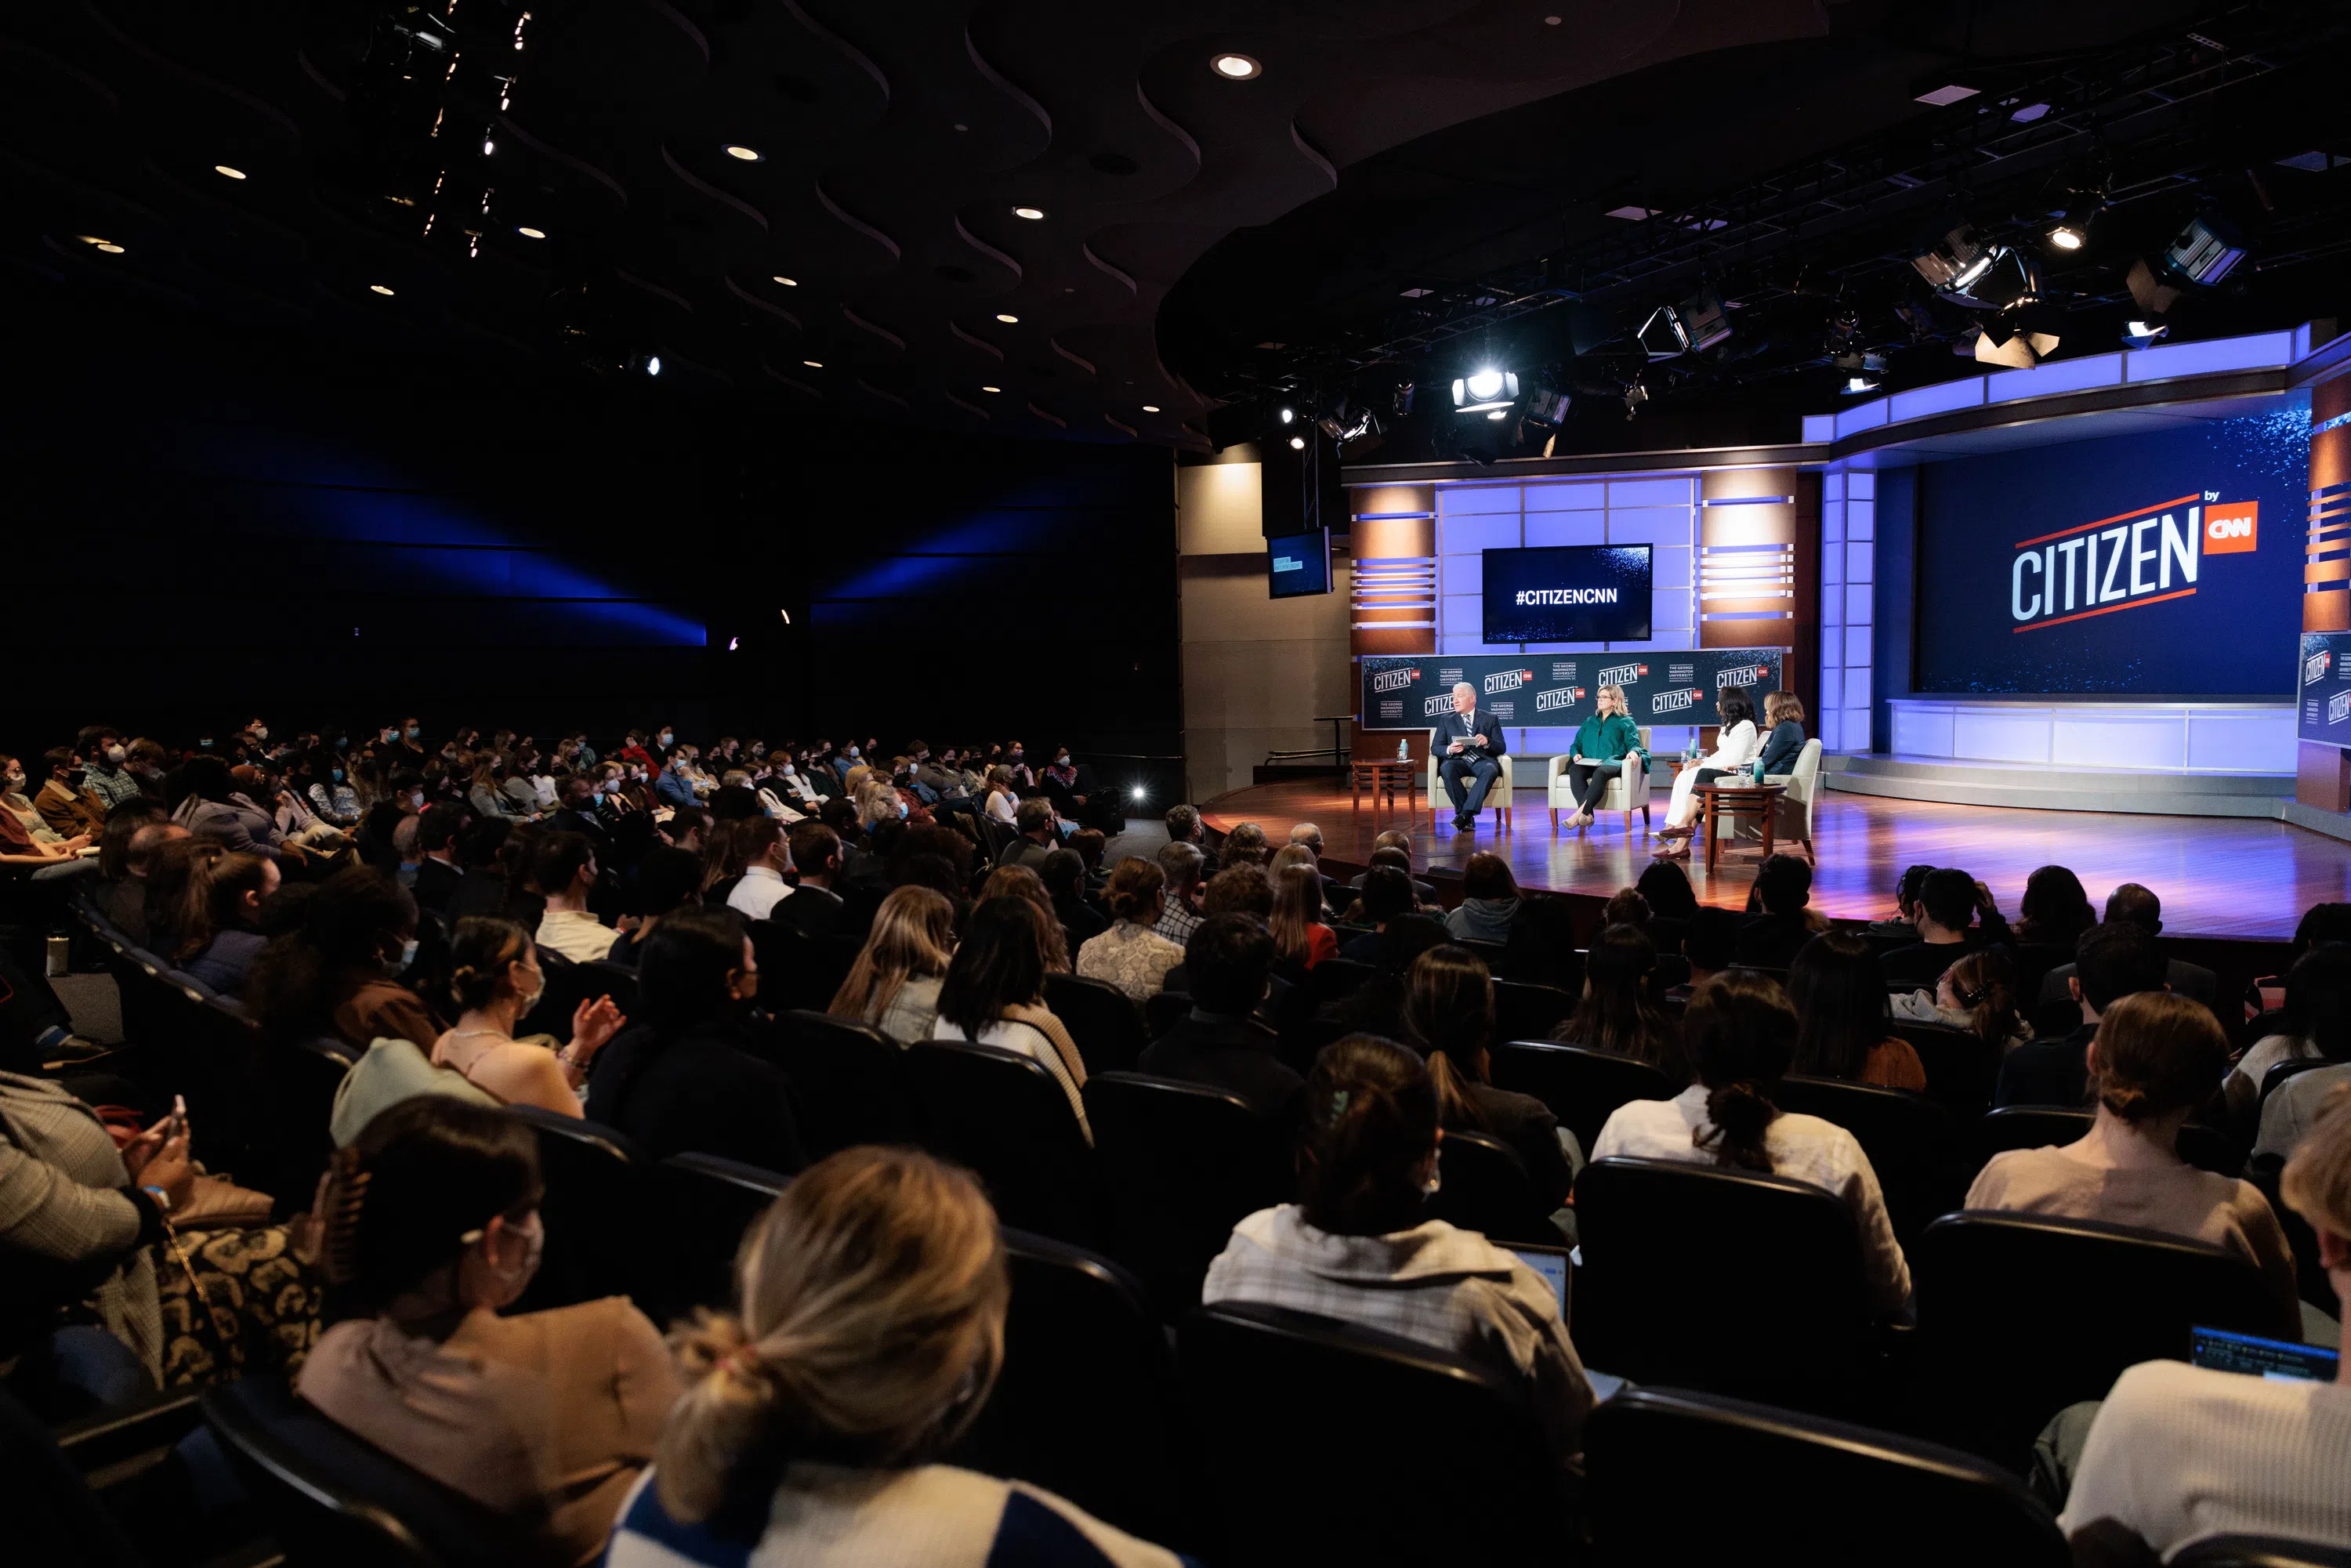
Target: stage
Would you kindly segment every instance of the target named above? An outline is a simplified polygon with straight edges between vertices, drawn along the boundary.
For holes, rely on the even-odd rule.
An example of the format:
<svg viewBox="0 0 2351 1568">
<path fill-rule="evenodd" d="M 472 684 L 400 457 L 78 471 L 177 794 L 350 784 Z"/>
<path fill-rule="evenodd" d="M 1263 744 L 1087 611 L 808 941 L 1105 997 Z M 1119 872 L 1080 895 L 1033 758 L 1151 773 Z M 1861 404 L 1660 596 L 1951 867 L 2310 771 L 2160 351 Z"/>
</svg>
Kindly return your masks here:
<svg viewBox="0 0 2351 1568">
<path fill-rule="evenodd" d="M 1824 791 L 1816 808 L 1814 905 L 1834 918 L 1874 919 L 1893 914 L 1892 890 L 1904 866 L 1916 862 L 1964 868 L 1989 885 L 2002 913 L 2014 919 L 2027 875 L 2043 863 L 2069 865 L 2098 904 L 2119 882 L 2141 882 L 2159 894 L 2167 935 L 2279 940 L 2290 937 L 2302 912 L 2314 903 L 2351 899 L 2351 845 L 2270 819 L 2174 817 L 1964 806 Z M 1259 823 L 1278 848 L 1297 821 L 1311 821 L 1323 832 L 1326 858 L 1355 868 L 1366 862 L 1375 831 L 1391 825 L 1412 829 L 1416 867 L 1458 868 L 1480 850 L 1503 854 L 1521 884 L 1531 889 L 1604 896 L 1632 883 L 1650 862 L 1656 841 L 1645 836 L 1637 812 L 1628 839 L 1621 814 L 1604 814 L 1583 834 L 1562 827 L 1554 837 L 1541 790 L 1520 789 L 1514 831 L 1499 831 L 1493 812 L 1482 813 L 1474 835 L 1451 832 L 1449 809 L 1434 834 L 1425 798 L 1416 821 L 1388 811 L 1375 823 L 1370 803 L 1353 813 L 1343 780 L 1271 783 L 1231 791 L 1206 802 L 1203 819 L 1218 834 L 1247 820 Z M 1725 847 L 1720 868 L 1709 874 L 1701 845 L 1684 864 L 1703 904 L 1743 909 L 1760 856 L 1751 841 Z M 1667 795 L 1657 789 L 1651 817 L 1662 828 Z"/>
</svg>

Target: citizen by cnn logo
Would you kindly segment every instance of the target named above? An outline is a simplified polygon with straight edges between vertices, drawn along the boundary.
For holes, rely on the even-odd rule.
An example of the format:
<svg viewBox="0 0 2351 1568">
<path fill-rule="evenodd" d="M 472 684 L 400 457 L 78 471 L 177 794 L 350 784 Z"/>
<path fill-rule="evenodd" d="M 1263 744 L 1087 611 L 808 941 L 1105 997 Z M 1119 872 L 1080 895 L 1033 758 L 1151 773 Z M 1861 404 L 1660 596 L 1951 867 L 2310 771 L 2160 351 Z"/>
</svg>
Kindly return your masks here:
<svg viewBox="0 0 2351 1568">
<path fill-rule="evenodd" d="M 1584 689 L 1578 687 L 1563 687 L 1539 692 L 1536 698 L 1536 707 L 1539 712 L 1552 711 L 1567 708 L 1585 695 Z"/>
<path fill-rule="evenodd" d="M 1717 675 L 1718 690 L 1734 687 L 1750 687 L 1758 685 L 1769 676 L 1768 667 L 1750 665 L 1727 668 L 1719 671 Z"/>
<path fill-rule="evenodd" d="M 1452 711 L 1452 702 L 1450 695 L 1429 695 L 1424 699 L 1424 716 L 1437 716 Z"/>
<path fill-rule="evenodd" d="M 1646 676 L 1648 673 L 1646 665 L 1635 664 L 1603 668 L 1596 673 L 1596 684 L 1602 685 L 1632 684 Z"/>
<path fill-rule="evenodd" d="M 1505 670 L 1490 673 L 1484 677 L 1483 691 L 1489 695 L 1502 692 L 1517 690 L 1532 680 L 1533 673 L 1529 670 Z"/>
<path fill-rule="evenodd" d="M 1416 669 L 1408 668 L 1390 671 L 1375 672 L 1373 677 L 1372 686 L 1374 693 L 1384 693 L 1406 689 L 1417 680 L 1419 672 Z"/>
<path fill-rule="evenodd" d="M 1699 690 L 1689 688 L 1678 688 L 1656 694 L 1652 700 L 1653 714 L 1684 711 L 1694 706 L 1703 694 Z"/>
</svg>

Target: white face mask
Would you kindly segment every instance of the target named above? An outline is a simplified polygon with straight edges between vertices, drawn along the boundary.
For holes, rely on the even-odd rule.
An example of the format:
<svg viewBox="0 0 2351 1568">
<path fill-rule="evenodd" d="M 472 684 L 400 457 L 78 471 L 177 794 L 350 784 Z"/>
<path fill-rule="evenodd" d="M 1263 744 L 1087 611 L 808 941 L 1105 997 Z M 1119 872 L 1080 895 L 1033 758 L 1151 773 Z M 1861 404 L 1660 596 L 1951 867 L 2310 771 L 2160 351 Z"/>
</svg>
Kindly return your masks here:
<svg viewBox="0 0 2351 1568">
<path fill-rule="evenodd" d="M 795 776 L 795 769 L 792 765 L 788 763 L 781 769 L 782 776 L 788 779 Z"/>
<path fill-rule="evenodd" d="M 253 732 L 256 740 L 266 741 L 268 735 L 267 727 L 261 726 L 256 726 Z"/>
<path fill-rule="evenodd" d="M 399 966 L 400 971 L 404 972 L 414 964 L 419 949 L 419 941 L 413 936 L 403 941 Z"/>
<path fill-rule="evenodd" d="M 120 746 L 110 746 L 105 749 L 105 758 L 110 765 L 119 765 L 123 762 L 127 755 L 126 748 Z"/>
<path fill-rule="evenodd" d="M 0 779 L 11 792 L 21 791 L 26 781 L 26 776 L 21 771 L 12 771 L 5 776 L 5 779 Z"/>
<path fill-rule="evenodd" d="M 662 732 L 658 738 L 659 744 L 665 747 L 670 746 L 673 742 L 674 737 L 672 732 Z"/>
</svg>

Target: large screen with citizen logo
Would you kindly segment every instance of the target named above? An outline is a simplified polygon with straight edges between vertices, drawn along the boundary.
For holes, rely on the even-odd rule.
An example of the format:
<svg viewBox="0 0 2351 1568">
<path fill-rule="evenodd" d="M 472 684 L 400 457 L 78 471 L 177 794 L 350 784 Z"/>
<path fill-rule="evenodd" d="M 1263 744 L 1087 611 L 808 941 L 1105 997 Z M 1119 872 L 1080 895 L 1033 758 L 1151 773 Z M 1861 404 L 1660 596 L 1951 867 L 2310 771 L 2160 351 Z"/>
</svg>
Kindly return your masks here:
<svg viewBox="0 0 2351 1568">
<path fill-rule="evenodd" d="M 1781 687 L 1785 649 L 1748 648 L 1620 653 L 1481 655 L 1361 655 L 1361 722 L 1366 729 L 1405 730 L 1431 727 L 1452 706 L 1452 686 L 1466 680 L 1476 691 L 1478 710 L 1493 714 L 1504 727 L 1574 727 L 1596 711 L 1596 690 L 1606 684 L 1624 687 L 1628 711 L 1640 726 L 1702 726 L 1716 723 L 1714 703 L 1719 691 L 1733 686 L 1750 688 L 1760 711 L 1761 695 Z"/>
<path fill-rule="evenodd" d="M 2282 696 L 2294 683 L 2285 657 L 2286 635 L 2299 626 L 2308 476 L 2307 410 L 2292 404 L 2265 414 L 1929 465 L 1918 470 L 1916 690 L 2056 695 Z"/>
</svg>

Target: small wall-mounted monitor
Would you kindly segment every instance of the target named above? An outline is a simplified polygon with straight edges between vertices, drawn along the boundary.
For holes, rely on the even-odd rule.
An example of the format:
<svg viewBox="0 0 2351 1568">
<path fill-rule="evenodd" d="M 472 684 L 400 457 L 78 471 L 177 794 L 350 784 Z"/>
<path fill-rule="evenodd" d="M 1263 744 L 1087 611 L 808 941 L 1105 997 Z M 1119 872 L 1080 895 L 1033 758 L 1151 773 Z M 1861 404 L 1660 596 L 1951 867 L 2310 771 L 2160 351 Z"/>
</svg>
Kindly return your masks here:
<svg viewBox="0 0 2351 1568">
<path fill-rule="evenodd" d="M 1278 599 L 1326 593 L 1332 591 L 1329 529 L 1318 529 L 1268 538 L 1268 577 L 1270 598 Z"/>
</svg>

